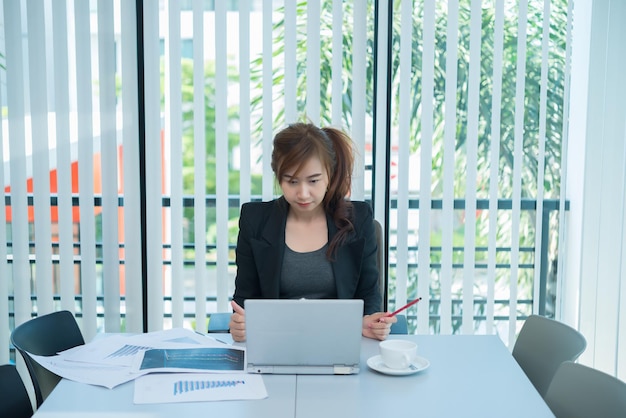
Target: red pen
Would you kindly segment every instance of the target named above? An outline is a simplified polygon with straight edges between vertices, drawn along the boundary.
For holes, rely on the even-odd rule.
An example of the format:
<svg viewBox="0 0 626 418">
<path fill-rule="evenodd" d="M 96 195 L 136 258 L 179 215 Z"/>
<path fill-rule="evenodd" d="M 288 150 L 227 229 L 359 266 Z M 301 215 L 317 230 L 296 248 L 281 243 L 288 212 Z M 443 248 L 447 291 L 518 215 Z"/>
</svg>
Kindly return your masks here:
<svg viewBox="0 0 626 418">
<path fill-rule="evenodd" d="M 410 302 L 393 312 L 386 315 L 385 317 L 392 317 L 396 315 L 404 310 L 417 303 L 423 298 L 419 297 L 414 300 Z"/>
</svg>

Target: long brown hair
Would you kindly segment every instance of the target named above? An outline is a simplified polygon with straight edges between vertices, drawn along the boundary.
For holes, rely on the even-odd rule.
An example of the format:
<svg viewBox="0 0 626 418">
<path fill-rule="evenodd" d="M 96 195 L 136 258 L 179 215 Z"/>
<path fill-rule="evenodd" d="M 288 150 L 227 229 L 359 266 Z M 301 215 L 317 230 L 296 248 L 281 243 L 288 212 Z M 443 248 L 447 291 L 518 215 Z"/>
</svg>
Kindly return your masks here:
<svg viewBox="0 0 626 418">
<path fill-rule="evenodd" d="M 289 169 L 296 168 L 294 175 L 298 174 L 301 166 L 312 157 L 318 157 L 328 174 L 329 181 L 328 188 L 323 202 L 324 210 L 333 219 L 338 231 L 329 244 L 327 258 L 332 260 L 337 249 L 354 229 L 352 222 L 352 204 L 348 199 L 351 189 L 351 178 L 354 164 L 353 143 L 350 137 L 341 130 L 330 127 L 320 128 L 310 123 L 295 123 L 288 126 L 276 134 L 274 139 L 271 166 L 278 183 Z"/>
</svg>

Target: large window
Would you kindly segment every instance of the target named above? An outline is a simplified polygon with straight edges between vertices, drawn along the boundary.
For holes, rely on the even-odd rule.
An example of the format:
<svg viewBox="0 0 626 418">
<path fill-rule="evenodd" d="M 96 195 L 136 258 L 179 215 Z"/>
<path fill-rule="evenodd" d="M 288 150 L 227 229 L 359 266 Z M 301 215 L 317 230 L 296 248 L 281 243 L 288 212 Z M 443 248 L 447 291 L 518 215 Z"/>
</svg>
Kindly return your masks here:
<svg viewBox="0 0 626 418">
<path fill-rule="evenodd" d="M 277 192 L 269 164 L 273 133 L 289 122 L 303 119 L 344 128 L 356 141 L 358 160 L 351 198 L 371 201 L 376 217 L 385 225 L 388 268 L 389 310 L 419 295 L 425 299 L 408 312 L 412 333 L 497 333 L 509 344 L 515 337 L 519 320 L 532 312 L 553 314 L 558 245 L 565 200 L 560 183 L 568 80 L 569 6 L 567 0 L 539 1 L 404 0 L 400 1 L 147 1 L 33 2 L 4 0 L 2 10 L 0 93 L 2 100 L 2 149 L 4 195 L 0 210 L 0 276 L 9 278 L 9 287 L 0 289 L 0 311 L 11 312 L 8 330 L 35 314 L 63 308 L 75 311 L 88 338 L 101 329 L 141 331 L 183 325 L 204 331 L 208 312 L 227 311 L 234 284 L 234 255 L 239 207 L 245 201 L 274 198 Z M 8 348 L 8 333 L 1 331 L 0 341 Z"/>
</svg>

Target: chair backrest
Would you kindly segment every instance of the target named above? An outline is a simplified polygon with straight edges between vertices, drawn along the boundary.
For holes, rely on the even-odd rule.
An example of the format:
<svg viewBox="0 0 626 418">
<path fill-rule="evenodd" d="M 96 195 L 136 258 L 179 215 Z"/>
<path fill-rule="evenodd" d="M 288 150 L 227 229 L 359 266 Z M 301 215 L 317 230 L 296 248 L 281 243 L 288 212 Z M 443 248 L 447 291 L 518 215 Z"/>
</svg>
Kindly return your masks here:
<svg viewBox="0 0 626 418">
<path fill-rule="evenodd" d="M 21 418 L 30 418 L 33 414 L 33 409 L 29 395 L 22 379 L 15 365 L 11 364 L 0 365 L 0 395 L 0 417 Z"/>
<path fill-rule="evenodd" d="M 550 408 L 557 418 L 573 418 L 594 417 L 611 418 L 626 417 L 626 383 L 604 372 L 581 364 L 567 361 L 561 364 L 556 372 L 544 398 Z"/>
<path fill-rule="evenodd" d="M 385 281 L 385 268 L 386 268 L 384 260 L 384 236 L 382 226 L 378 220 L 374 219 L 374 226 L 377 242 L 377 265 L 379 273 L 379 283 L 380 291 L 383 303 L 383 309 L 387 306 L 386 299 L 387 301 L 387 287 Z M 396 315 L 397 322 L 392 325 L 390 332 L 393 334 L 408 334 L 408 327 L 406 317 L 403 313 Z"/>
<path fill-rule="evenodd" d="M 563 361 L 575 361 L 586 348 L 586 341 L 583 335 L 572 327 L 558 321 L 538 315 L 531 315 L 526 320 L 515 343 L 512 354 L 539 393 L 544 396 L 549 385 L 556 371 Z"/>
<path fill-rule="evenodd" d="M 84 344 L 84 338 L 72 313 L 68 311 L 59 311 L 34 318 L 16 327 L 11 335 L 12 343 L 24 359 L 32 381 L 35 393 L 37 407 L 39 407 L 62 378 L 44 368 L 31 358 L 28 353 L 45 356 L 50 356 L 73 347 Z"/>
<path fill-rule="evenodd" d="M 375 219 L 373 220 L 377 243 L 377 265 L 379 273 L 379 285 L 383 303 L 383 309 L 386 305 L 387 291 L 385 280 L 384 264 L 384 250 L 383 231 L 382 226 L 379 221 Z"/>
</svg>

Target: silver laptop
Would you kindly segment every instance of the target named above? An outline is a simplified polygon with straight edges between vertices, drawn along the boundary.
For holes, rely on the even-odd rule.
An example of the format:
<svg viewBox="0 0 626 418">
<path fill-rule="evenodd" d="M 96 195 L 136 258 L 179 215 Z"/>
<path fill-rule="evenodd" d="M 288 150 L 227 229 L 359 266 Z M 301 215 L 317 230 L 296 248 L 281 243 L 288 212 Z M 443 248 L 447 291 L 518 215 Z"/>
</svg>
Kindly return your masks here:
<svg viewBox="0 0 626 418">
<path fill-rule="evenodd" d="M 247 372 L 254 373 L 296 374 L 354 374 L 359 372 L 363 304 L 362 300 L 320 299 L 315 300 L 269 299 L 249 299 L 245 301 Z"/>
</svg>

